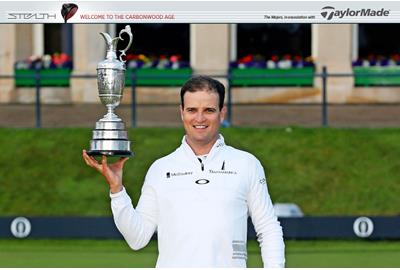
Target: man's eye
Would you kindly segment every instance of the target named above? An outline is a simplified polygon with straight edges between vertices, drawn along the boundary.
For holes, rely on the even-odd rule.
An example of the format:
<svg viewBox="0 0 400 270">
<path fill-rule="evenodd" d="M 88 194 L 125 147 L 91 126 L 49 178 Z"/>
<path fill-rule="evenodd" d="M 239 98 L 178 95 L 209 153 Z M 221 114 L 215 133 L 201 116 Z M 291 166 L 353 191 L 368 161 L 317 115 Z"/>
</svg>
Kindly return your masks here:
<svg viewBox="0 0 400 270">
<path fill-rule="evenodd" d="M 210 113 L 214 113 L 216 110 L 211 108 L 206 110 L 206 111 Z"/>
</svg>

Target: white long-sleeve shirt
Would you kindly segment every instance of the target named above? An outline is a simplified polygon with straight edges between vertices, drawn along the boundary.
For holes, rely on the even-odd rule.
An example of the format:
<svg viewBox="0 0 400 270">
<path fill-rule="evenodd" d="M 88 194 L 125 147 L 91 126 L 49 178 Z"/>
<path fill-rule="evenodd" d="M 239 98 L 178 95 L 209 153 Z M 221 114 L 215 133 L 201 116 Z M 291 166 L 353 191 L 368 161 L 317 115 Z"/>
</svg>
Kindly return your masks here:
<svg viewBox="0 0 400 270">
<path fill-rule="evenodd" d="M 264 171 L 259 161 L 251 154 L 226 145 L 221 134 L 207 157 L 201 162 L 183 138 L 181 146 L 172 153 L 154 162 L 148 170 L 137 207 L 133 208 L 131 200 L 125 189 L 115 194 L 110 194 L 112 211 L 116 225 L 131 248 L 136 250 L 146 246 L 157 229 L 159 255 L 156 267 L 246 267 L 247 253 L 246 247 L 247 237 L 247 218 L 251 216 L 260 245 L 264 267 L 284 267 L 284 245 L 281 226 L 274 213 L 273 206 L 268 191 Z"/>
</svg>

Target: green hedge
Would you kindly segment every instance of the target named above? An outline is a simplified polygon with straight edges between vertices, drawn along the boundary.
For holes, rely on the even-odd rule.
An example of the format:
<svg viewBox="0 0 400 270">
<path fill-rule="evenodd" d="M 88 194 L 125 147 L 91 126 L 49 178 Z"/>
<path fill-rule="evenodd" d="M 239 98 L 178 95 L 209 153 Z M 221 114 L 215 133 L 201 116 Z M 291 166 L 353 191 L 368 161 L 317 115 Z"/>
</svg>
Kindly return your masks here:
<svg viewBox="0 0 400 270">
<path fill-rule="evenodd" d="M 355 85 L 358 86 L 400 86 L 400 67 L 395 66 L 393 67 L 353 67 L 353 71 L 355 76 Z M 373 77 L 375 76 L 367 77 L 361 75 L 379 75 L 382 74 L 395 74 L 398 76 L 393 76 L 385 77 L 381 76 Z"/>
<path fill-rule="evenodd" d="M 312 86 L 314 78 L 314 67 L 305 67 L 303 68 L 277 69 L 244 68 L 246 69 L 235 68 L 231 69 L 232 81 L 232 86 Z M 265 75 L 279 75 L 283 77 L 261 78 Z M 290 75 L 295 75 L 300 77 L 290 77 Z"/>
<path fill-rule="evenodd" d="M 192 74 L 192 68 L 183 68 L 181 69 L 139 69 L 137 70 L 127 69 L 126 74 L 126 80 L 125 85 L 130 87 L 131 83 L 132 73 L 135 72 L 137 77 L 136 85 L 141 86 L 181 86 Z M 39 72 L 42 77 L 40 81 L 41 86 L 57 86 L 68 87 L 70 84 L 70 79 L 71 69 L 41 69 Z M 22 77 L 16 77 L 15 83 L 17 87 L 34 87 L 36 84 L 35 80 L 36 72 L 37 71 L 28 69 L 26 70 L 18 69 L 14 71 L 16 76 L 24 76 Z M 50 76 L 64 76 L 62 77 L 52 77 Z"/>
<path fill-rule="evenodd" d="M 41 86 L 51 86 L 68 87 L 70 84 L 70 79 L 71 69 L 65 69 L 59 68 L 61 69 L 42 69 L 38 71 L 41 77 L 40 82 Z M 17 77 L 15 80 L 15 85 L 18 87 L 34 87 L 36 84 L 36 70 L 26 69 L 15 69 L 15 76 L 25 76 L 23 77 Z M 54 77 L 58 75 L 60 77 Z"/>
</svg>

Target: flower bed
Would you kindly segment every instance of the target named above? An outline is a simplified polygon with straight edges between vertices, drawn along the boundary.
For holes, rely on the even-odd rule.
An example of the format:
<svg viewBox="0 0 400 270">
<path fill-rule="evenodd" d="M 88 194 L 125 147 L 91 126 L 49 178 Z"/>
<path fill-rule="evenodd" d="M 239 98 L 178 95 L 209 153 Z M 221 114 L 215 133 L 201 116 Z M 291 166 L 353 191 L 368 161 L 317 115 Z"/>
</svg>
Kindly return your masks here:
<svg viewBox="0 0 400 270">
<path fill-rule="evenodd" d="M 22 61 L 18 61 L 15 65 L 14 72 L 16 76 L 15 81 L 15 85 L 18 87 L 34 87 L 36 84 L 36 80 L 37 72 L 40 76 L 40 80 L 39 82 L 41 86 L 64 87 L 69 87 L 69 82 L 70 76 L 72 69 L 72 61 L 70 57 L 65 54 L 53 54 L 52 56 L 48 55 L 41 57 L 32 56 L 27 59 Z"/>
<path fill-rule="evenodd" d="M 365 59 L 359 59 L 353 62 L 353 70 L 355 78 L 355 86 L 400 86 L 400 55 L 393 55 L 389 58 L 384 57 L 380 56 L 374 56 L 372 55 Z M 384 74 L 393 74 L 393 76 L 364 76 L 367 75 L 382 75 Z"/>
<path fill-rule="evenodd" d="M 249 55 L 230 64 L 230 72 L 232 77 L 231 82 L 233 86 L 295 86 L 312 86 L 314 79 L 314 65 L 310 57 L 304 59 L 299 56 L 292 57 L 289 54 L 282 57 L 274 56 L 270 59 L 266 61 L 260 56 Z M 268 76 L 273 76 L 269 78 Z"/>
<path fill-rule="evenodd" d="M 181 56 L 177 55 L 173 55 L 168 57 L 165 54 L 158 57 L 148 57 L 142 54 L 138 55 L 131 54 L 127 56 L 126 66 L 127 64 L 126 79 L 125 84 L 129 87 L 132 83 L 132 77 L 133 73 L 136 80 L 136 86 L 180 86 L 187 81 L 192 74 L 192 70 L 189 66 L 189 63 L 181 60 Z"/>
</svg>

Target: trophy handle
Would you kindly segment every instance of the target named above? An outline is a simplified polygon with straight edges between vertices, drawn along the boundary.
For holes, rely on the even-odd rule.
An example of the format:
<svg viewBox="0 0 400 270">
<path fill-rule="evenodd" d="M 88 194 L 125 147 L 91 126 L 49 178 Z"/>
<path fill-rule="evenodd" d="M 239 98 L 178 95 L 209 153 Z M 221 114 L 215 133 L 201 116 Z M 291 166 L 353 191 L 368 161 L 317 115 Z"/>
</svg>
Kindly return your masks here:
<svg viewBox="0 0 400 270">
<path fill-rule="evenodd" d="M 121 30 L 119 34 L 119 38 L 120 40 L 124 40 L 121 36 L 123 33 L 127 33 L 129 36 L 129 42 L 126 48 L 122 50 L 120 50 L 121 54 L 120 53 L 119 59 L 120 61 L 125 63 L 127 61 L 121 58 L 127 54 L 125 53 L 129 48 L 131 46 L 133 37 L 131 31 L 131 29 L 129 25 L 126 25 L 125 29 Z"/>
</svg>

